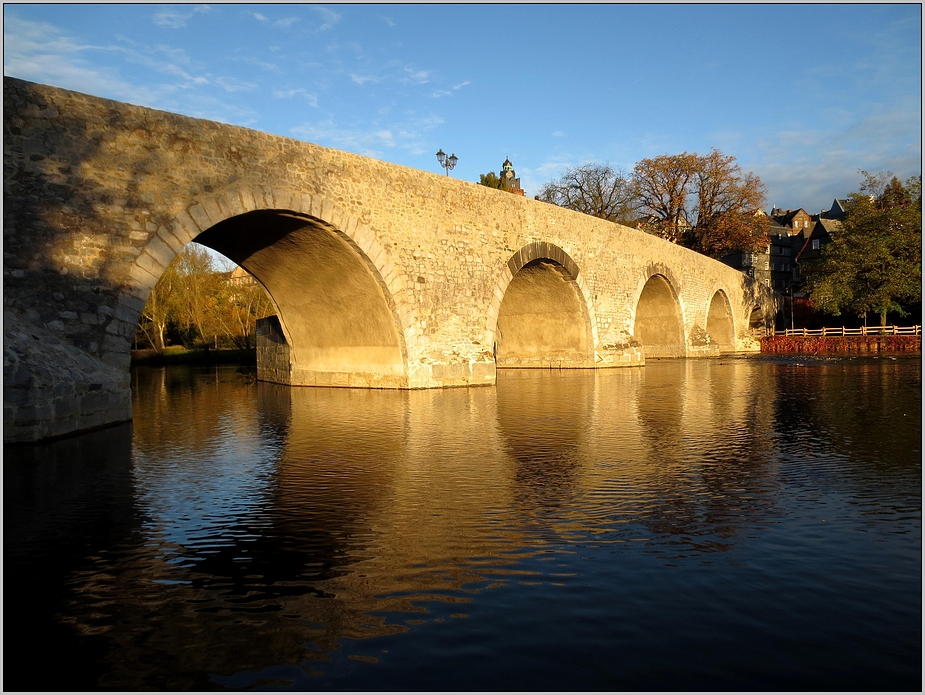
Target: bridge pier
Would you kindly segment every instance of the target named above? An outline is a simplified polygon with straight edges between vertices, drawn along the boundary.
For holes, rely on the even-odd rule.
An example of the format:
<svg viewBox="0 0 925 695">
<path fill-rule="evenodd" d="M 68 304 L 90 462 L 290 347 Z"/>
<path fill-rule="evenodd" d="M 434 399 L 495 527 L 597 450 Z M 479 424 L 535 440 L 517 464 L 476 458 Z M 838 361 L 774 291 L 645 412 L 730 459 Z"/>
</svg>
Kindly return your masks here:
<svg viewBox="0 0 925 695">
<path fill-rule="evenodd" d="M 5 442 L 31 442 L 88 430 L 133 419 L 129 371 L 107 364 L 66 342 L 52 332 L 23 321 L 12 312 L 4 312 L 3 338 L 4 344 L 4 396 L 3 409 Z"/>
</svg>

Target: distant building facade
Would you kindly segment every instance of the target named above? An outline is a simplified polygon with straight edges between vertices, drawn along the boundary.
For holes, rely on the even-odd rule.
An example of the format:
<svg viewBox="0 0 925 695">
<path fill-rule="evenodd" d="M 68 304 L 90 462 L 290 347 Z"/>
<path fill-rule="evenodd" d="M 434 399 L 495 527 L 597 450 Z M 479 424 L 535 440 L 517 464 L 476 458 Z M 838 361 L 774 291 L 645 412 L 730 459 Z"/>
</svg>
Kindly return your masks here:
<svg viewBox="0 0 925 695">
<path fill-rule="evenodd" d="M 236 287 L 241 287 L 256 284 L 256 279 L 240 266 L 236 266 L 231 272 L 227 274 L 226 280 L 229 285 Z"/>
<path fill-rule="evenodd" d="M 736 251 L 723 258 L 723 262 L 758 280 L 770 288 L 784 295 L 791 294 L 799 297 L 802 278 L 798 264 L 820 257 L 823 248 L 839 233 L 846 212 L 847 200 L 835 198 L 830 210 L 824 210 L 817 214 L 810 214 L 804 209 L 782 209 L 773 207 L 769 218 L 768 244 L 763 251 L 754 252 Z"/>
</svg>

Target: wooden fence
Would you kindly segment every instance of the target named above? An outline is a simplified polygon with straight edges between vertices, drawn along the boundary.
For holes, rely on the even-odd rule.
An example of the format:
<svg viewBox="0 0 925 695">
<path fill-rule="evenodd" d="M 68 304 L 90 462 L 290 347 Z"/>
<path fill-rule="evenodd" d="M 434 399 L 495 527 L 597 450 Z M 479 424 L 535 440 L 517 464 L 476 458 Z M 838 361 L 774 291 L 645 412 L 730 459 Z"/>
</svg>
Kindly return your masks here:
<svg viewBox="0 0 925 695">
<path fill-rule="evenodd" d="M 842 336 L 869 336 L 892 335 L 922 335 L 922 326 L 901 327 L 897 326 L 848 328 L 843 327 L 812 329 L 792 329 L 769 331 L 769 335 L 782 336 L 802 336 L 806 337 L 815 336 L 827 337 Z"/>
</svg>

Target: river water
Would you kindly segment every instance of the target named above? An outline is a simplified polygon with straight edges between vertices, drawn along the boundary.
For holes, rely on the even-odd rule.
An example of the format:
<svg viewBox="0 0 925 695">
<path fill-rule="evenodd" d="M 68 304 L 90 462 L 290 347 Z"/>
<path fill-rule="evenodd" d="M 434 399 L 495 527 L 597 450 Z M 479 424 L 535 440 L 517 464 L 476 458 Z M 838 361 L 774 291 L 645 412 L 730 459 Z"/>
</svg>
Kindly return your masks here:
<svg viewBox="0 0 925 695">
<path fill-rule="evenodd" d="M 136 368 L 133 372 L 135 422 L 44 445 L 5 447 L 4 475 L 4 689 L 235 690 L 920 690 L 922 685 L 921 359 L 740 357 L 702 360 L 658 360 L 640 368 L 605 371 L 501 371 L 495 387 L 405 392 L 283 387 L 255 382 L 253 372 L 236 368 Z"/>
</svg>

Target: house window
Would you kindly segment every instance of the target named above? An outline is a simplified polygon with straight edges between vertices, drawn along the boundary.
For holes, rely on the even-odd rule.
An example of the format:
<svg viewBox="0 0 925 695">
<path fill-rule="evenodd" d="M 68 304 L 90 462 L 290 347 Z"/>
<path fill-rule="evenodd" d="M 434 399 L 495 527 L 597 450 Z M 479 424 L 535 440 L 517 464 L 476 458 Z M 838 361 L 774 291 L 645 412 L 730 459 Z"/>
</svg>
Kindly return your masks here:
<svg viewBox="0 0 925 695">
<path fill-rule="evenodd" d="M 816 239 L 812 240 L 812 249 L 815 250 L 819 250 L 820 248 L 820 240 Z"/>
<path fill-rule="evenodd" d="M 768 270 L 769 268 L 769 264 L 766 260 L 764 263 L 764 270 Z"/>
<path fill-rule="evenodd" d="M 774 261 L 773 263 L 772 261 L 770 264 L 770 270 L 774 271 L 775 270 L 776 270 Z"/>
</svg>

